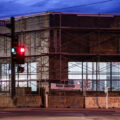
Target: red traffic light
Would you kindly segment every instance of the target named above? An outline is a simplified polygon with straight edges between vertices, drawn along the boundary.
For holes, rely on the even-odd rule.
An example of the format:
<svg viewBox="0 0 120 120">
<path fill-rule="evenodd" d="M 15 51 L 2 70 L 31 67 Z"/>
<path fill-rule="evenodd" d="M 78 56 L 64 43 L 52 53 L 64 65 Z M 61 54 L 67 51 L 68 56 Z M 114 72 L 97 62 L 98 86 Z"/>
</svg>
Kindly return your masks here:
<svg viewBox="0 0 120 120">
<path fill-rule="evenodd" d="M 24 48 L 20 48 L 20 52 L 25 52 L 25 49 Z"/>
<path fill-rule="evenodd" d="M 18 49 L 19 53 L 23 54 L 25 52 L 25 48 L 23 47 L 19 47 Z"/>
</svg>

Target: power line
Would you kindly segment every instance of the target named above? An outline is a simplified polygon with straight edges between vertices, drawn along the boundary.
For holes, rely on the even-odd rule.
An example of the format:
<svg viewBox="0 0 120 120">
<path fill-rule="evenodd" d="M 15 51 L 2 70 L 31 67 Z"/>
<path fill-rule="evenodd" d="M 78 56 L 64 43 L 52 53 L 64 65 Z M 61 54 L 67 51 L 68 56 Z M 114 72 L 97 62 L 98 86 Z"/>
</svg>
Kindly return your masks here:
<svg viewBox="0 0 120 120">
<path fill-rule="evenodd" d="M 13 16 L 21 16 L 26 15 L 30 14 L 28 15 L 33 14 L 42 13 L 46 12 L 50 12 L 59 10 L 63 10 L 67 9 L 76 8 L 87 6 L 98 4 L 100 4 L 112 1 L 114 0 L 103 0 L 105 1 L 95 2 L 87 4 L 77 5 L 78 6 L 73 6 L 62 8 L 56 9 L 52 9 L 45 11 L 31 12 L 25 13 L 21 14 L 23 13 L 20 14 L 16 14 L 12 15 Z M 2 18 L 6 18 L 11 16 L 11 15 L 6 16 L 0 16 Z"/>
<path fill-rule="evenodd" d="M 63 8 L 48 10 L 50 11 L 54 10 L 52 11 L 57 10 L 62 10 L 72 8 L 82 7 L 92 5 L 96 4 L 100 4 L 112 1 L 114 0 L 107 0 L 103 1 L 97 2 L 86 4 L 79 5 L 75 6 L 72 6 Z"/>
</svg>

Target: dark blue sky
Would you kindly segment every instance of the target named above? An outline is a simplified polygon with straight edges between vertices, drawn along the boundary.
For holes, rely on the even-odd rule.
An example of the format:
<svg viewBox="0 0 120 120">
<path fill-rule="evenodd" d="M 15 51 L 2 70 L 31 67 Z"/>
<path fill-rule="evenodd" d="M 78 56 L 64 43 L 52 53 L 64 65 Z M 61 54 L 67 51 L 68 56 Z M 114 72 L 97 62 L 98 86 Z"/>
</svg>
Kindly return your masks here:
<svg viewBox="0 0 120 120">
<path fill-rule="evenodd" d="M 86 5 L 89 4 L 104 1 L 108 1 L 106 0 L 0 0 L 0 18 L 4 17 L 4 16 L 8 17 L 15 16 L 20 16 L 26 14 L 37 13 L 46 11 L 50 11 L 50 10 L 54 12 L 71 12 L 88 13 L 103 13 L 116 14 L 120 14 L 120 0 L 111 0 L 107 2 L 95 4 L 90 5 Z M 83 6 L 71 8 L 66 9 L 54 10 L 55 9 L 64 8 L 74 6 L 80 6 L 78 5 L 83 5 Z"/>
</svg>

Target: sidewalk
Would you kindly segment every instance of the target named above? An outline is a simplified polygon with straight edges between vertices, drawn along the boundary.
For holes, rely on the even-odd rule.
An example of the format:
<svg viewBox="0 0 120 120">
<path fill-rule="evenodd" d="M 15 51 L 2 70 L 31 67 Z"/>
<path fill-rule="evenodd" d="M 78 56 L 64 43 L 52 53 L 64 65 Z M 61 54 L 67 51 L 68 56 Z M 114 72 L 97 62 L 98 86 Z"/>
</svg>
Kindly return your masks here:
<svg viewBox="0 0 120 120">
<path fill-rule="evenodd" d="M 88 108 L 90 109 L 86 108 L 88 109 L 80 108 L 0 108 L 0 111 L 50 111 L 54 112 L 52 111 L 57 112 L 65 112 L 63 111 L 68 112 L 120 112 L 120 109 L 116 108 L 104 109 L 105 108 L 97 109 L 92 109 Z"/>
</svg>

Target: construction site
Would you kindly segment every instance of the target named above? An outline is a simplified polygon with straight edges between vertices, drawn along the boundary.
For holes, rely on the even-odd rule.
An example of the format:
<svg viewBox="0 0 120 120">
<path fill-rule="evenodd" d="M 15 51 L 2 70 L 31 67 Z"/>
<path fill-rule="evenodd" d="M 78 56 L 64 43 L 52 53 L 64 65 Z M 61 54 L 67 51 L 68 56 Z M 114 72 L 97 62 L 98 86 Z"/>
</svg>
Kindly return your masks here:
<svg viewBox="0 0 120 120">
<path fill-rule="evenodd" d="M 0 26 L 0 107 L 35 107 L 58 108 L 106 108 L 106 99 L 109 108 L 120 108 L 120 15 L 104 14 L 93 14 L 71 13 L 67 13 L 48 12 L 44 13 L 25 16 L 15 17 L 15 33 L 18 35 L 19 45 L 25 45 L 25 64 L 21 64 L 22 67 L 24 67 L 24 72 L 21 73 L 17 71 L 17 63 L 15 66 L 16 70 L 15 71 L 15 96 L 12 100 L 11 95 L 11 69 L 10 71 L 11 63 L 11 39 L 7 36 L 10 34 L 10 30 L 4 26 Z M 2 19 L 9 23 L 10 19 L 8 17 L 7 19 Z"/>
</svg>

